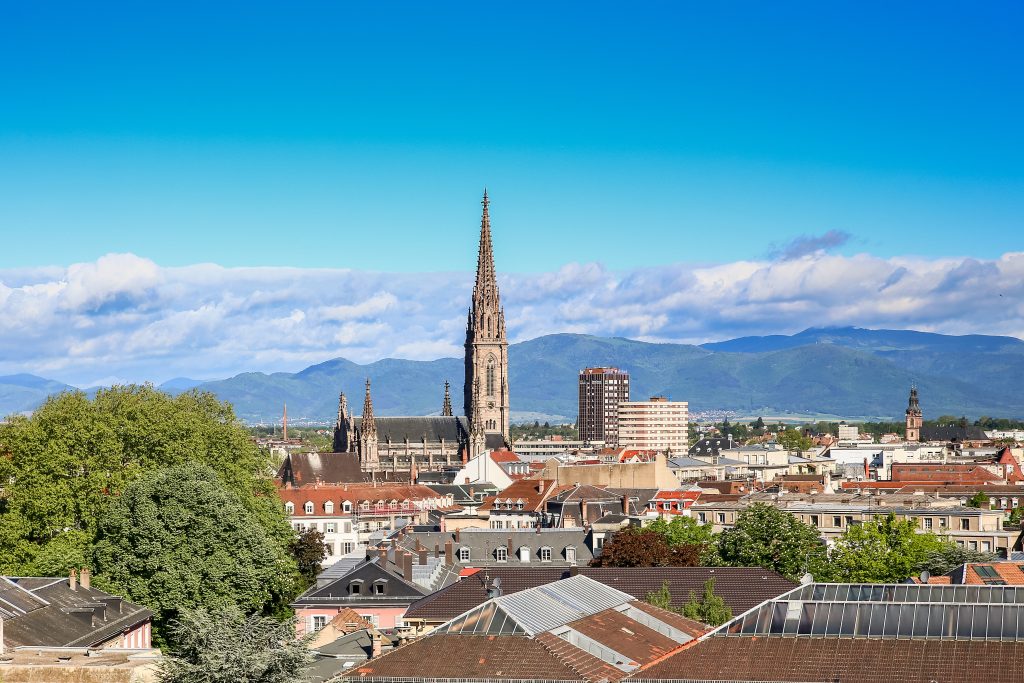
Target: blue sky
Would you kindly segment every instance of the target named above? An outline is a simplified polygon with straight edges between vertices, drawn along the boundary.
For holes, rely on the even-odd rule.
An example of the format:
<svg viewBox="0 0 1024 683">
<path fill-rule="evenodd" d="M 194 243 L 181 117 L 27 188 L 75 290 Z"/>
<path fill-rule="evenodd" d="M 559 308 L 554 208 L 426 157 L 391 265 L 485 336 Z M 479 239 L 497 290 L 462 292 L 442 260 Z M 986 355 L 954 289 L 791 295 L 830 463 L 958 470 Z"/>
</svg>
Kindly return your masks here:
<svg viewBox="0 0 1024 683">
<path fill-rule="evenodd" d="M 27 371 L 76 382 L 222 376 L 244 370 L 292 370 L 340 354 L 363 362 L 389 355 L 423 358 L 457 354 L 484 186 L 491 190 L 497 258 L 514 341 L 561 330 L 699 343 L 744 334 L 787 333 L 822 323 L 1024 335 L 1024 125 L 1024 54 L 1019 45 L 1024 7 L 1018 3 L 609 3 L 259 3 L 23 3 L 0 7 L 0 365 L 0 373 Z"/>
<path fill-rule="evenodd" d="M 508 271 L 545 271 L 571 261 L 598 261 L 612 268 L 760 257 L 800 235 L 848 232 L 842 254 L 994 257 L 1019 245 L 1024 210 L 1023 55 L 1018 43 L 1023 12 L 1017 3 L 636 3 L 173 3 L 7 3 L 0 12 L 0 228 L 6 238 L 0 268 L 69 264 L 116 252 L 132 252 L 163 264 L 284 265 L 407 271 L 463 270 L 469 266 L 461 240 L 473 239 L 481 187 L 491 187 L 498 243 Z"/>
</svg>

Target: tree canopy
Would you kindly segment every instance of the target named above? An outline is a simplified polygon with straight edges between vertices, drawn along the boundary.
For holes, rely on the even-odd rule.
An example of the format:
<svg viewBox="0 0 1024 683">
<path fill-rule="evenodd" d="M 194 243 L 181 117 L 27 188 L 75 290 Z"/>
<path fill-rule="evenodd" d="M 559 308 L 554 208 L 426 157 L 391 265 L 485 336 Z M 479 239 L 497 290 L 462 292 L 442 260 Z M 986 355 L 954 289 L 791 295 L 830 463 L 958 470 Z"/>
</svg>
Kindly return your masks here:
<svg viewBox="0 0 1024 683">
<path fill-rule="evenodd" d="M 723 531 L 718 538 L 718 552 L 723 563 L 729 566 L 761 567 L 773 570 L 791 579 L 797 579 L 804 573 L 821 565 L 825 560 L 825 547 L 816 528 L 802 522 L 787 511 L 779 509 L 765 503 L 754 503 L 738 514 L 734 527 Z"/>
<path fill-rule="evenodd" d="M 168 627 L 175 646 L 160 664 L 158 679 L 162 683 L 236 683 L 242 681 L 265 683 L 293 683 L 302 679 L 303 670 L 314 661 L 305 639 L 296 640 L 294 621 L 281 622 L 261 616 L 246 616 L 234 606 L 214 610 L 186 609 Z"/>
<path fill-rule="evenodd" d="M 790 451 L 801 451 L 808 450 L 813 445 L 813 441 L 809 438 L 804 436 L 799 430 L 790 427 L 779 432 L 777 438 L 778 443 Z"/>
<path fill-rule="evenodd" d="M 0 558 L 0 573 L 62 573 L 75 566 L 84 554 L 106 506 L 138 475 L 154 469 L 193 461 L 211 466 L 226 487 L 239 495 L 242 504 L 257 516 L 260 524 L 281 543 L 287 543 L 291 534 L 269 476 L 269 461 L 254 445 L 228 404 L 221 403 L 210 393 L 190 392 L 172 397 L 149 386 L 123 386 L 100 390 L 92 400 L 80 391 L 51 396 L 31 417 L 16 416 L 0 426 L 0 481 L 13 481 L 0 505 L 0 544 L 7 550 Z"/>
<path fill-rule="evenodd" d="M 248 612 L 265 610 L 291 592 L 295 580 L 294 565 L 284 548 L 273 543 L 253 512 L 247 509 L 209 466 L 195 464 L 170 467 L 143 474 L 131 482 L 107 510 L 100 522 L 92 557 L 98 583 L 154 610 L 155 635 L 184 609 L 238 607 Z"/>
<path fill-rule="evenodd" d="M 692 517 L 677 515 L 669 523 L 660 517 L 647 525 L 645 529 L 661 534 L 665 539 L 670 547 L 695 546 L 700 548 L 700 564 L 705 565 L 714 565 L 719 563 L 717 557 L 717 549 L 711 525 L 701 524 Z"/>
<path fill-rule="evenodd" d="M 699 566 L 702 547 L 698 545 L 685 545 L 671 546 L 663 534 L 656 531 L 631 526 L 614 534 L 604 545 L 601 554 L 594 563 L 595 566 L 618 567 Z"/>
<path fill-rule="evenodd" d="M 713 626 L 718 626 L 730 620 L 733 615 L 731 610 L 722 597 L 714 593 L 715 578 L 711 578 L 705 581 L 703 588 L 703 594 L 699 597 L 691 590 L 689 598 L 680 611 L 685 617 Z"/>
</svg>

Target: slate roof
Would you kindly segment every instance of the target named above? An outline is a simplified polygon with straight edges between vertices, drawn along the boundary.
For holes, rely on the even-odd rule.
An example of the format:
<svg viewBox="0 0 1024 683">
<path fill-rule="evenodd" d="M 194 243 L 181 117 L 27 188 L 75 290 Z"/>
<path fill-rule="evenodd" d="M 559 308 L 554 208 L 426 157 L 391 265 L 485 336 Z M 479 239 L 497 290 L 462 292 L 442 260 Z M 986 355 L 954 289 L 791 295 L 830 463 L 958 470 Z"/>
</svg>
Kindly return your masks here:
<svg viewBox="0 0 1024 683">
<path fill-rule="evenodd" d="M 71 590 L 67 579 L 55 577 L 37 578 L 0 577 L 0 614 L 3 618 L 4 641 L 7 646 L 86 647 L 98 645 L 151 618 L 152 611 L 92 587 Z M 23 599 L 18 595 L 18 591 L 31 593 L 32 599 Z"/>
<path fill-rule="evenodd" d="M 374 417 L 379 443 L 403 443 L 407 438 L 410 443 L 419 443 L 424 439 L 428 442 L 439 442 L 443 440 L 450 443 L 461 443 L 469 440 L 470 426 L 466 416 L 420 416 L 404 417 Z M 358 441 L 361 428 L 362 417 L 354 417 L 353 422 L 355 434 L 354 439 Z"/>
<path fill-rule="evenodd" d="M 277 474 L 277 478 L 280 483 L 295 486 L 301 486 L 319 481 L 325 484 L 360 482 L 364 480 L 357 453 L 288 453 Z"/>
<path fill-rule="evenodd" d="M 796 584 L 774 572 L 757 568 L 709 568 L 699 567 L 633 568 L 605 568 L 579 567 L 578 573 L 640 598 L 660 589 L 664 581 L 668 581 L 673 607 L 680 607 L 688 600 L 690 591 L 700 594 L 707 578 L 715 578 L 715 593 L 723 598 L 736 615 L 794 588 Z M 488 600 L 487 590 L 495 578 L 500 578 L 502 593 L 509 594 L 561 579 L 571 575 L 571 569 L 557 567 L 503 567 L 487 568 L 414 602 L 404 616 L 438 622 L 447 621 Z"/>
<path fill-rule="evenodd" d="M 980 427 L 969 425 L 962 427 L 958 425 L 949 425 L 933 426 L 923 425 L 920 430 L 920 440 L 925 442 L 934 441 L 954 442 L 973 441 L 986 441 L 991 440 Z"/>
<path fill-rule="evenodd" d="M 717 438 L 702 438 L 689 448 L 688 453 L 691 455 L 701 454 L 702 455 L 718 455 L 720 451 L 732 448 L 738 445 L 735 441 L 725 438 L 715 437 Z"/>
<path fill-rule="evenodd" d="M 632 675 L 630 680 L 801 682 L 884 683 L 977 683 L 1016 683 L 1024 679 L 1024 643 L 1007 642 L 817 638 L 742 638 L 710 637 Z"/>
<path fill-rule="evenodd" d="M 423 589 L 380 567 L 376 560 L 367 560 L 358 565 L 346 574 L 323 585 L 315 585 L 296 598 L 292 604 L 293 607 L 349 606 L 363 604 L 371 604 L 380 606 L 395 605 L 407 605 L 423 597 L 426 593 Z M 373 583 L 384 580 L 384 593 L 379 595 L 371 592 Z M 362 581 L 360 594 L 350 594 L 350 585 L 355 581 Z"/>
</svg>

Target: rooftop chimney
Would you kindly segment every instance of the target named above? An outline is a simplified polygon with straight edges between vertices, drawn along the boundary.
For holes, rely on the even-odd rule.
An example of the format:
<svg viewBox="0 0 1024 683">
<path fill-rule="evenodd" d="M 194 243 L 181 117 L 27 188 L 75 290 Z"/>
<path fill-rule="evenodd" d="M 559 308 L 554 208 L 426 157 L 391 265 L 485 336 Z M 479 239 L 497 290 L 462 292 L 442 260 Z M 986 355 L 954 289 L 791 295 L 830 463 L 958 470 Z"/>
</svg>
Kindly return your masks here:
<svg viewBox="0 0 1024 683">
<path fill-rule="evenodd" d="M 446 565 L 450 566 L 454 564 L 454 555 L 453 544 L 451 540 L 445 542 L 445 559 Z"/>
<path fill-rule="evenodd" d="M 507 551 L 510 558 L 513 553 L 513 540 L 511 536 L 510 535 L 507 539 Z"/>
<path fill-rule="evenodd" d="M 80 582 L 83 589 L 89 589 L 91 586 L 91 578 L 89 569 L 87 567 L 83 567 L 80 572 Z"/>
<path fill-rule="evenodd" d="M 407 581 L 412 582 L 413 578 L 413 573 L 412 566 L 413 568 L 412 553 L 403 550 L 402 557 L 403 578 Z"/>
<path fill-rule="evenodd" d="M 427 565 L 427 556 L 428 552 L 426 548 L 422 548 L 417 551 L 418 557 L 418 564 L 423 566 Z"/>
<path fill-rule="evenodd" d="M 385 567 L 387 562 L 388 555 L 388 551 L 386 547 L 382 547 L 379 549 L 380 565 L 381 567 Z"/>
<path fill-rule="evenodd" d="M 439 558 L 440 554 L 440 548 L 439 544 L 435 541 L 434 548 L 434 556 L 435 558 Z"/>
<path fill-rule="evenodd" d="M 454 533 L 454 540 L 456 543 L 460 543 L 460 529 L 458 528 L 457 527 Z"/>
<path fill-rule="evenodd" d="M 76 569 L 71 569 L 69 573 L 69 588 L 73 591 L 77 591 L 78 583 L 78 575 Z"/>
</svg>

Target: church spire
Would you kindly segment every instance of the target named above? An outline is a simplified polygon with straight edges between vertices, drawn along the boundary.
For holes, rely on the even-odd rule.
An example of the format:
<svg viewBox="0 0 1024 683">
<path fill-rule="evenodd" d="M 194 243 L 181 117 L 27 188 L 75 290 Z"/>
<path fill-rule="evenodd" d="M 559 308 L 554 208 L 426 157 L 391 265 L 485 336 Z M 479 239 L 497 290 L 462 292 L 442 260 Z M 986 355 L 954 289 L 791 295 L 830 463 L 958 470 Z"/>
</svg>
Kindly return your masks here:
<svg viewBox="0 0 1024 683">
<path fill-rule="evenodd" d="M 360 429 L 363 435 L 376 435 L 376 425 L 373 413 L 373 406 L 370 388 L 371 384 L 369 379 L 366 379 L 364 404 Z"/>
<path fill-rule="evenodd" d="M 448 381 L 445 381 L 444 386 L 444 398 L 443 403 L 442 416 L 453 416 L 450 393 L 450 386 Z"/>
<path fill-rule="evenodd" d="M 471 314 L 472 321 L 478 326 L 487 320 L 484 316 L 491 315 L 495 316 L 499 313 L 500 301 L 496 279 L 489 212 L 489 198 L 485 188 L 482 201 L 482 212 L 476 278 L 473 294 Z M 489 336 L 495 336 L 496 329 L 492 328 L 486 330 Z M 492 324 L 498 322 L 494 320 Z"/>
</svg>

